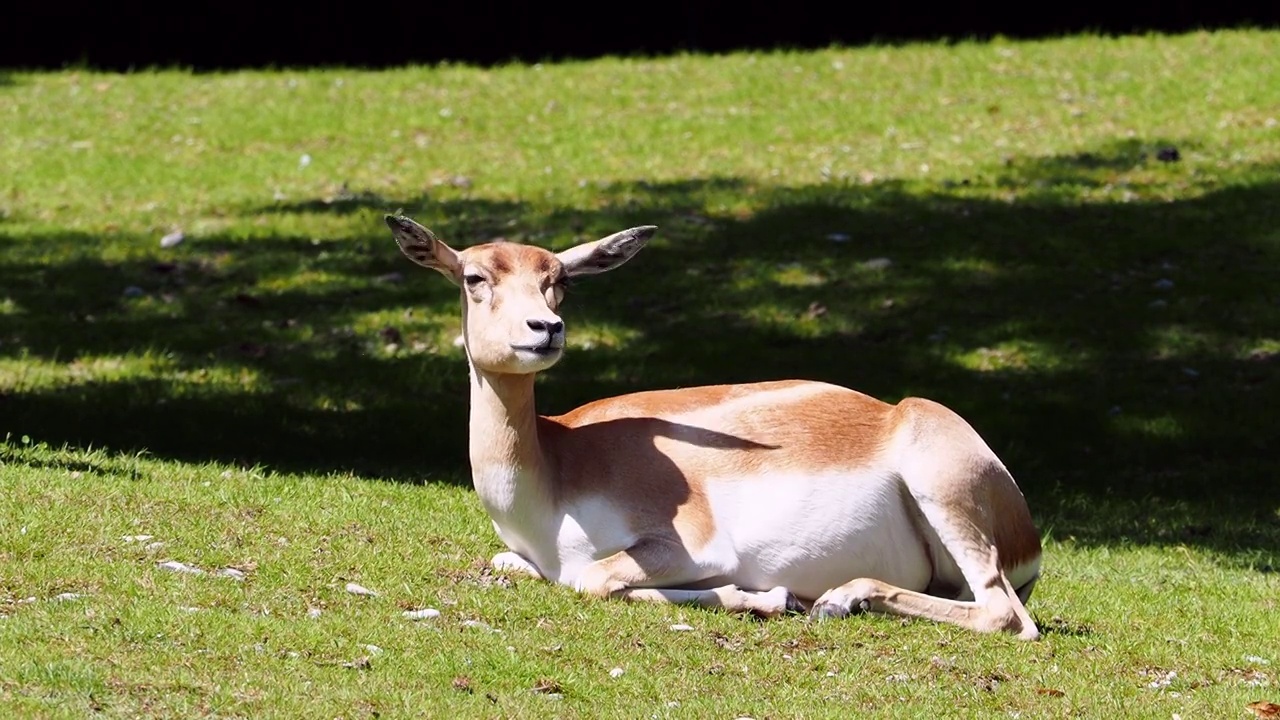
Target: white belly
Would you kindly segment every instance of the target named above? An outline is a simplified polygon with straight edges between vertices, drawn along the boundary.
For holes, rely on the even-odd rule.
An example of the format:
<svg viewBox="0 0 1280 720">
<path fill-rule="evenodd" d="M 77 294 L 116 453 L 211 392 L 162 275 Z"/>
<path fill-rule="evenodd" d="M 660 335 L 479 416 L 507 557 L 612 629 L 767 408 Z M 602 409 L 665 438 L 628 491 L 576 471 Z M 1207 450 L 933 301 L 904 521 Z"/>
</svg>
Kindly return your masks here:
<svg viewBox="0 0 1280 720">
<path fill-rule="evenodd" d="M 765 590 L 784 585 L 801 598 L 814 599 L 830 588 L 860 577 L 871 577 L 906 589 L 923 590 L 930 580 L 931 564 L 903 501 L 898 478 L 846 472 L 815 476 L 776 474 L 711 481 L 706 487 L 716 524 L 715 538 L 696 556 L 700 564 L 722 566 L 725 572 L 722 578 L 746 589 Z"/>
</svg>

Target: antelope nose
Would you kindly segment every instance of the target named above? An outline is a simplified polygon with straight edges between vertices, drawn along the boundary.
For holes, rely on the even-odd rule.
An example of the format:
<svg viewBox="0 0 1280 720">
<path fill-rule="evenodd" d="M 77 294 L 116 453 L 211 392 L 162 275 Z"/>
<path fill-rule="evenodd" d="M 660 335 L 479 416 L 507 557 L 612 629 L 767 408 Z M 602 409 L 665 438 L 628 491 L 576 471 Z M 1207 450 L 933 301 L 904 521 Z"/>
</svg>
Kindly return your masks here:
<svg viewBox="0 0 1280 720">
<path fill-rule="evenodd" d="M 526 322 L 529 328 L 535 331 L 544 332 L 551 336 L 557 335 L 563 331 L 564 327 L 563 321 L 557 320 L 528 319 Z"/>
</svg>

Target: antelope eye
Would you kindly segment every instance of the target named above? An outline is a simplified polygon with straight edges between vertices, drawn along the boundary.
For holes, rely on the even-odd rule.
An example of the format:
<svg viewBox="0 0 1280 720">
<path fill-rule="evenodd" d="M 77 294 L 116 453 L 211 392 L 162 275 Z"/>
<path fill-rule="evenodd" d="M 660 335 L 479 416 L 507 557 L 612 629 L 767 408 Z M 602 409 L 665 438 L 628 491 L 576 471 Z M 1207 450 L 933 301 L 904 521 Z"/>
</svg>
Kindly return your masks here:
<svg viewBox="0 0 1280 720">
<path fill-rule="evenodd" d="M 484 281 L 484 276 L 477 274 L 466 274 L 463 279 L 465 284 L 469 287 L 473 287 Z"/>
</svg>

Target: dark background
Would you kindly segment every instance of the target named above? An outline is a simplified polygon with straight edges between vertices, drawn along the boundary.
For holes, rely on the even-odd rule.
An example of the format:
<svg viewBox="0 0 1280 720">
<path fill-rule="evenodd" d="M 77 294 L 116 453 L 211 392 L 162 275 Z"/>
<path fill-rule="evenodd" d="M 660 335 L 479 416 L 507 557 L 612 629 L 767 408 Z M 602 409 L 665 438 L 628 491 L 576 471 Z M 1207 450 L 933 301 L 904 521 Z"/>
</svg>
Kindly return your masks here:
<svg viewBox="0 0 1280 720">
<path fill-rule="evenodd" d="M 171 65 L 206 70 L 254 67 L 334 65 L 377 67 L 446 61 L 491 64 L 517 60 L 533 62 L 615 55 L 657 55 L 684 50 L 722 52 L 740 49 L 803 48 L 883 42 L 1046 37 L 1082 32 L 1120 34 L 1242 27 L 1280 27 L 1280 2 L 1251 2 L 1171 0 L 1167 2 L 1031 2 L 999 7 L 997 3 L 740 2 L 736 3 L 595 2 L 576 7 L 567 3 L 430 2 L 406 3 L 296 3 L 285 5 L 230 0 L 218 3 L 183 2 L 162 4 L 23 2 L 0 12 L 0 67 L 38 69 L 78 65 L 109 70 Z"/>
</svg>

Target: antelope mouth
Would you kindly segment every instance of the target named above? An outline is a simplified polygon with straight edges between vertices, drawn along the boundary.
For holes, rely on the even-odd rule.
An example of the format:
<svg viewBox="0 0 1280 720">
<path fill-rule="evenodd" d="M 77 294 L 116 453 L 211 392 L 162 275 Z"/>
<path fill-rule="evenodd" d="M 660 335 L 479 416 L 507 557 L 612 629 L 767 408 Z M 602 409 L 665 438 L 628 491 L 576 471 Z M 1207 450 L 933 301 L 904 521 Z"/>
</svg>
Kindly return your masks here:
<svg viewBox="0 0 1280 720">
<path fill-rule="evenodd" d="M 549 342 L 548 343 L 525 345 L 511 345 L 513 350 L 531 353 L 540 357 L 547 357 L 563 351 L 563 345 L 555 345 Z"/>
</svg>

